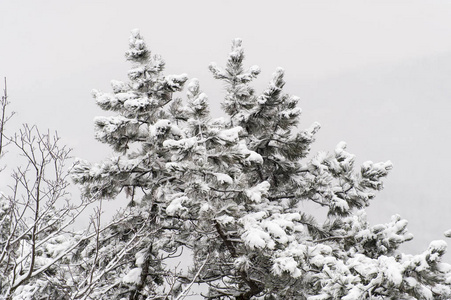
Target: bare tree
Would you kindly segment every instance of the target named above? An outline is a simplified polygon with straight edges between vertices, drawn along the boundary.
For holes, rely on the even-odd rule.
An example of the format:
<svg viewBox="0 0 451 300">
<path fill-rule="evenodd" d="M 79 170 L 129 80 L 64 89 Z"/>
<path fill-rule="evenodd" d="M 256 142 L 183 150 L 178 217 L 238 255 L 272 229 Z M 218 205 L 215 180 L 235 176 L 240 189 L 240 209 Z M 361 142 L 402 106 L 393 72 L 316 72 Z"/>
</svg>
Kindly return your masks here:
<svg viewBox="0 0 451 300">
<path fill-rule="evenodd" d="M 4 79 L 4 87 L 3 94 L 1 98 L 0 105 L 1 112 L 0 113 L 1 114 L 0 119 L 0 159 L 4 154 L 4 148 L 5 144 L 4 139 L 4 131 L 6 123 L 9 121 L 14 114 L 14 112 L 10 112 L 10 114 L 7 110 L 7 106 L 9 105 L 7 89 L 7 85 L 6 76 Z"/>
<path fill-rule="evenodd" d="M 58 133 L 42 132 L 35 126 L 25 125 L 12 137 L 6 137 L 5 132 L 5 125 L 12 115 L 7 110 L 9 104 L 5 78 L 5 88 L 0 104 L 0 155 L 5 160 L 5 145 L 10 144 L 14 166 L 3 163 L 13 170 L 10 179 L 9 192 L 5 191 L 0 195 L 0 293 L 6 299 L 13 299 L 17 295 L 24 293 L 31 295 L 45 294 L 49 296 L 56 293 L 63 294 L 66 290 L 54 284 L 48 284 L 56 281 L 61 275 L 56 265 L 70 258 L 71 251 L 80 239 L 72 230 L 71 226 L 88 204 L 85 200 L 78 203 L 70 202 L 67 188 L 69 184 L 66 163 L 69 159 L 70 151 L 66 146 L 62 146 Z"/>
</svg>

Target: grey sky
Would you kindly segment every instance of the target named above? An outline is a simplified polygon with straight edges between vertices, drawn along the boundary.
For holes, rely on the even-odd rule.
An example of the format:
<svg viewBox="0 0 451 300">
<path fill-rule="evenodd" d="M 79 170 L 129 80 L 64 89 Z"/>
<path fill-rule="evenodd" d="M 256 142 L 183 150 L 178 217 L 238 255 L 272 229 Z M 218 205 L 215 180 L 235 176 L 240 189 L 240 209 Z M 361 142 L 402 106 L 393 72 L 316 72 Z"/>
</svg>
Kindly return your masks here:
<svg viewBox="0 0 451 300">
<path fill-rule="evenodd" d="M 74 155 L 96 162 L 109 155 L 110 150 L 94 140 L 92 118 L 105 113 L 97 109 L 90 95 L 91 88 L 109 90 L 110 79 L 125 80 L 128 66 L 124 59 L 130 30 L 139 27 L 151 50 L 163 55 L 167 63 L 167 74 L 184 73 L 199 78 L 203 89 L 208 95 L 218 115 L 222 88 L 221 84 L 212 80 L 207 68 L 210 61 L 224 64 L 232 38 L 243 37 L 248 66 L 258 64 L 263 71 L 256 83 L 256 88 L 263 88 L 277 66 L 286 69 L 287 92 L 300 96 L 304 117 L 302 124 L 306 128 L 313 120 L 323 124 L 314 150 L 332 150 L 341 139 L 347 142 L 349 151 L 356 154 L 359 162 L 391 159 L 395 168 L 385 183 L 386 189 L 378 195 L 369 211 L 373 222 L 387 222 L 392 214 L 399 213 L 410 221 L 409 228 L 417 239 L 406 248 L 409 252 L 423 251 L 430 240 L 442 238 L 442 232 L 451 227 L 449 189 L 451 178 L 450 138 L 451 86 L 451 2 L 430 0 L 352 1 L 253 1 L 223 0 L 185 1 L 0 1 L 0 77 L 7 76 L 13 109 L 19 113 L 15 123 L 30 122 L 45 128 L 58 129 L 59 133 L 74 150 Z"/>
</svg>

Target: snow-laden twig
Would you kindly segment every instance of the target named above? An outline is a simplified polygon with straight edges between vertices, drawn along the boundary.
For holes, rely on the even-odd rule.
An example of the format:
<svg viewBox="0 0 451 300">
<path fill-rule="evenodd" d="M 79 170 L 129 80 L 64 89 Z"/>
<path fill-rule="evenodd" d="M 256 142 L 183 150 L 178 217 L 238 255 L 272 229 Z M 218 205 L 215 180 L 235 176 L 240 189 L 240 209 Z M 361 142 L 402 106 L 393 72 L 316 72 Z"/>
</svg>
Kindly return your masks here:
<svg viewBox="0 0 451 300">
<path fill-rule="evenodd" d="M 175 300 L 181 300 L 185 298 L 195 282 L 196 282 L 196 280 L 199 276 L 206 264 L 207 264 L 209 257 L 210 254 L 207 254 L 207 256 L 205 259 L 205 260 L 198 270 L 193 278 L 189 284 L 185 287 L 181 293 Z"/>
</svg>

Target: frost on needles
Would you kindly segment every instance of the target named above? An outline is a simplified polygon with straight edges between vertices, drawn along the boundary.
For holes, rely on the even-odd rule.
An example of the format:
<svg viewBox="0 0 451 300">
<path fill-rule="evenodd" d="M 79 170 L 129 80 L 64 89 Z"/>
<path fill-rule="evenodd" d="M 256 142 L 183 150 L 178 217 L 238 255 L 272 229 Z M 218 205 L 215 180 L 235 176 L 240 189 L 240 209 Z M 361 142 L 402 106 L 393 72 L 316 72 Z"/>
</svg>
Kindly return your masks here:
<svg viewBox="0 0 451 300">
<path fill-rule="evenodd" d="M 280 68 L 275 71 L 266 89 L 260 92 L 255 91 L 251 84 L 261 71 L 257 66 L 245 67 L 242 41 L 235 38 L 224 68 L 214 63 L 209 66 L 214 78 L 224 82 L 223 118 L 215 119 L 210 116 L 209 101 L 197 79 L 188 80 L 188 75 L 164 75 L 164 62 L 161 56 L 150 53 L 138 30 L 133 30 L 126 58 L 132 65 L 127 82 L 112 81 L 112 93 L 93 91 L 95 100 L 102 109 L 114 114 L 95 118 L 96 139 L 110 145 L 116 154 L 97 164 L 79 160 L 72 169 L 72 177 L 82 188 L 85 197 L 110 200 L 125 190 L 129 205 L 107 225 L 97 230 L 96 237 L 77 248 L 78 275 L 73 283 L 80 293 L 84 291 L 90 299 L 180 299 L 195 292 L 193 284 L 200 284 L 200 299 L 302 299 L 315 300 L 338 299 L 447 299 L 451 297 L 449 265 L 440 261 L 447 248 L 443 241 L 434 241 L 422 254 L 410 255 L 398 252 L 399 245 L 413 238 L 407 231 L 407 221 L 396 214 L 388 223 L 372 226 L 366 220 L 365 209 L 383 186 L 382 181 L 392 167 L 391 162 L 366 162 L 359 168 L 354 165 L 355 156 L 347 151 L 347 144 L 341 141 L 333 152 L 309 153 L 310 147 L 320 126 L 317 122 L 304 130 L 298 130 L 301 110 L 298 106 L 299 98 L 284 93 L 284 71 Z M 171 257 L 183 250 L 193 258 L 189 270 L 178 270 L 171 262 Z M 327 209 L 326 221 L 320 224 L 302 205 L 305 200 Z"/>
</svg>

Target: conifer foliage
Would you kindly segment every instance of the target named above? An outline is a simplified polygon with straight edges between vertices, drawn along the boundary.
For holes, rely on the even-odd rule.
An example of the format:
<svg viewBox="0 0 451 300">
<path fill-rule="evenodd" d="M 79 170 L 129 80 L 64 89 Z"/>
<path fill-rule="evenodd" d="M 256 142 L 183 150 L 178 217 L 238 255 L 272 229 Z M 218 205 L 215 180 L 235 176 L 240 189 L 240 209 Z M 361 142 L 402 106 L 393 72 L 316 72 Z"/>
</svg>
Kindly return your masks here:
<svg viewBox="0 0 451 300">
<path fill-rule="evenodd" d="M 407 231 L 407 221 L 396 215 L 388 223 L 372 226 L 366 221 L 365 210 L 377 191 L 383 189 L 382 180 L 393 166 L 390 162 L 365 162 L 359 169 L 354 166 L 355 157 L 348 152 L 345 142 L 340 142 L 332 153 L 324 152 L 309 154 L 310 147 L 319 128 L 317 122 L 305 130 L 298 130 L 301 111 L 298 105 L 299 98 L 284 93 L 284 70 L 277 69 L 265 90 L 258 94 L 250 84 L 261 73 L 257 66 L 245 68 L 242 41 L 235 38 L 225 68 L 211 63 L 210 69 L 214 77 L 224 83 L 226 92 L 222 105 L 226 116 L 214 120 L 210 115 L 207 95 L 203 92 L 197 79 L 188 80 L 187 74 L 163 76 L 164 62 L 160 56 L 151 54 L 139 32 L 134 29 L 126 57 L 132 64 L 128 82 L 112 81 L 113 93 L 93 92 L 97 103 L 104 110 L 114 112 L 114 116 L 95 118 L 96 139 L 111 146 L 117 155 L 95 164 L 80 160 L 72 168 L 72 178 L 81 186 L 86 197 L 110 200 L 124 190 L 129 198 L 128 207 L 103 229 L 99 223 L 94 239 L 79 247 L 80 272 L 87 274 L 76 282 L 78 294 L 94 299 L 181 299 L 195 292 L 192 288 L 196 283 L 201 285 L 200 298 L 211 299 L 304 299 L 315 300 L 340 299 L 450 299 L 451 266 L 440 261 L 447 248 L 443 241 L 433 241 L 427 250 L 417 255 L 407 255 L 398 251 L 399 245 L 413 237 Z M 177 271 L 169 260 L 183 250 L 193 257 L 189 271 Z M 326 222 L 320 223 L 302 207 L 306 200 L 327 209 Z"/>
</svg>

